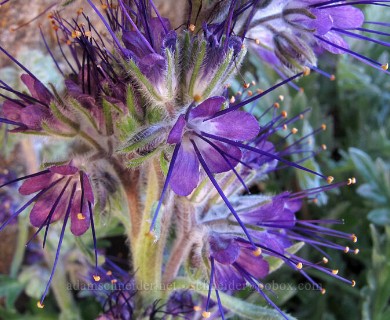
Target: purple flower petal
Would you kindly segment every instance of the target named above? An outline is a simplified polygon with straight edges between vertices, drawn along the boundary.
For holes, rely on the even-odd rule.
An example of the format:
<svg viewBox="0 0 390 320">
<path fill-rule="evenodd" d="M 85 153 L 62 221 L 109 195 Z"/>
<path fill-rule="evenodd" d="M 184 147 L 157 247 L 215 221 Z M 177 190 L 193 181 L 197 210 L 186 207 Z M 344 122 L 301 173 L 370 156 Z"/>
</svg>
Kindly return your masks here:
<svg viewBox="0 0 390 320">
<path fill-rule="evenodd" d="M 2 113 L 6 119 L 11 120 L 17 122 L 21 122 L 20 115 L 23 109 L 21 106 L 9 100 L 7 100 L 3 103 L 2 112 Z"/>
<path fill-rule="evenodd" d="M 51 210 L 53 205 L 58 197 L 64 185 L 61 183 L 52 189 L 40 197 L 34 205 L 30 213 L 30 222 L 34 227 L 38 227 L 42 226 L 47 218 Z M 56 209 L 51 218 L 50 223 L 57 221 L 64 215 L 68 202 L 68 196 L 64 194 L 58 204 Z"/>
<path fill-rule="evenodd" d="M 344 39 L 335 32 L 331 31 L 322 36 L 322 38 L 333 43 L 334 43 L 339 46 L 344 48 L 349 49 L 349 45 L 346 43 Z M 346 52 L 341 49 L 335 47 L 323 41 L 319 41 L 319 45 L 321 46 L 328 51 L 335 54 L 343 54 Z"/>
<path fill-rule="evenodd" d="M 81 204 L 81 191 L 77 191 L 74 197 L 75 197 L 73 202 L 70 216 L 71 220 L 71 224 L 70 228 L 72 233 L 76 236 L 79 236 L 83 234 L 89 229 L 90 223 L 90 219 L 89 214 L 87 214 L 88 210 L 88 206 L 85 198 L 83 202 L 82 212 L 80 212 Z"/>
<path fill-rule="evenodd" d="M 36 130 L 41 130 L 42 128 L 42 121 L 49 117 L 50 113 L 49 113 L 48 109 L 43 106 L 39 105 L 29 105 L 21 110 L 20 113 L 20 117 L 21 123 L 25 124 L 29 129 Z"/>
<path fill-rule="evenodd" d="M 335 8 L 320 9 L 330 15 L 333 22 L 333 27 L 344 29 L 351 29 L 358 28 L 362 26 L 365 18 L 363 12 L 359 9 L 355 7 L 346 5 L 347 6 L 339 6 Z"/>
<path fill-rule="evenodd" d="M 51 172 L 63 175 L 72 175 L 78 172 L 79 170 L 79 169 L 71 165 L 62 165 L 60 166 L 54 166 L 49 168 L 49 169 Z"/>
<path fill-rule="evenodd" d="M 23 195 L 29 195 L 33 193 L 35 193 L 49 186 L 53 179 L 54 174 L 50 172 L 38 176 L 26 179 L 23 183 L 19 189 L 19 193 Z"/>
<path fill-rule="evenodd" d="M 167 143 L 171 144 L 175 144 L 179 143 L 182 139 L 183 134 L 183 130 L 186 124 L 186 121 L 184 115 L 180 115 L 177 121 L 173 127 L 172 128 L 169 134 L 167 139 Z"/>
<path fill-rule="evenodd" d="M 217 289 L 223 291 L 235 291 L 244 289 L 246 286 L 246 281 L 233 267 L 226 265 L 215 263 L 215 267 L 214 282 Z"/>
<path fill-rule="evenodd" d="M 240 253 L 240 247 L 238 243 L 232 238 L 224 237 L 217 233 L 213 233 L 209 235 L 208 241 L 210 246 L 210 252 L 212 257 L 218 262 L 226 265 L 230 265 L 234 263 L 238 257 Z"/>
<path fill-rule="evenodd" d="M 285 237 L 281 234 L 279 235 L 274 233 L 270 233 L 266 231 L 263 231 L 259 232 L 254 232 L 251 234 L 258 242 L 262 244 L 266 247 L 279 253 L 282 254 L 284 253 L 285 249 L 289 248 L 292 244 L 292 242 L 290 241 Z"/>
<path fill-rule="evenodd" d="M 166 67 L 166 61 L 164 57 L 158 54 L 154 53 L 147 55 L 138 60 L 138 64 L 140 71 L 154 84 L 155 84 L 159 83 L 164 76 Z"/>
<path fill-rule="evenodd" d="M 38 80 L 34 78 L 27 74 L 23 74 L 21 77 L 22 82 L 26 85 L 31 94 L 31 96 L 40 101 L 47 104 L 50 103 L 52 96 L 45 86 Z"/>
<path fill-rule="evenodd" d="M 188 195 L 195 189 L 198 184 L 199 178 L 199 161 L 195 152 L 192 147 L 191 142 L 183 142 L 180 148 L 175 162 L 170 181 L 170 185 L 172 189 L 177 195 L 184 196 Z"/>
<path fill-rule="evenodd" d="M 241 111 L 233 111 L 220 116 L 205 122 L 208 127 L 204 131 L 208 133 L 212 134 L 229 139 L 236 140 L 248 140 L 252 139 L 258 135 L 260 128 L 258 122 L 254 116 L 247 112 Z"/>
<path fill-rule="evenodd" d="M 219 173 L 226 172 L 231 170 L 231 166 L 235 167 L 238 163 L 238 160 L 240 160 L 242 155 L 241 150 L 237 147 L 228 145 L 217 141 L 213 141 L 213 144 L 217 146 L 224 154 L 225 152 L 226 159 L 228 159 L 230 163 L 230 166 L 219 152 L 212 146 L 206 142 L 198 138 L 195 139 L 195 140 L 198 147 L 211 172 L 214 173 Z"/>
<path fill-rule="evenodd" d="M 224 97 L 211 97 L 204 101 L 196 107 L 191 110 L 189 116 L 189 121 L 199 118 L 199 120 L 201 119 L 208 118 L 212 116 L 221 109 L 222 105 L 226 100 Z"/>
<path fill-rule="evenodd" d="M 83 187 L 85 199 L 93 204 L 94 204 L 94 195 L 92 187 L 89 179 L 87 174 L 83 172 L 82 171 L 83 179 L 83 184 L 82 189 Z"/>
<path fill-rule="evenodd" d="M 264 260 L 261 256 L 256 256 L 253 254 L 253 250 L 248 249 L 246 248 L 242 248 L 240 252 L 240 254 L 236 262 L 246 271 L 252 276 L 256 278 L 257 279 L 263 278 L 268 275 L 269 271 L 269 266 L 268 262 Z"/>
</svg>

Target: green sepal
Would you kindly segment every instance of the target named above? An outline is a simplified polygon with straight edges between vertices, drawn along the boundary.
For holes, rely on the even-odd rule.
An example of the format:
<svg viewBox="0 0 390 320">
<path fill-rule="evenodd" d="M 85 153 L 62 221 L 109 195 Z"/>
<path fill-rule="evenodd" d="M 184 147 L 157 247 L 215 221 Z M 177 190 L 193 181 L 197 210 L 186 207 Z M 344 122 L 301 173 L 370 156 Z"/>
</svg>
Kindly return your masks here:
<svg viewBox="0 0 390 320">
<path fill-rule="evenodd" d="M 131 136 L 131 138 L 121 145 L 117 150 L 119 152 L 127 153 L 132 152 L 138 149 L 143 147 L 152 141 L 157 138 L 157 136 L 161 134 L 160 130 L 159 130 L 154 127 L 150 127 L 148 128 L 144 128 Z"/>
<path fill-rule="evenodd" d="M 169 166 L 169 161 L 165 158 L 165 154 L 163 150 L 160 155 L 160 166 L 161 170 L 165 177 L 166 177 L 168 172 Z"/>
<path fill-rule="evenodd" d="M 67 125 L 73 129 L 77 131 L 80 129 L 80 125 L 65 115 L 63 113 L 57 106 L 54 102 L 51 102 L 49 106 L 51 111 L 55 117 L 63 123 Z"/>
<path fill-rule="evenodd" d="M 49 125 L 45 122 L 43 121 L 41 124 L 42 128 L 46 131 L 45 132 L 52 136 L 57 136 L 63 138 L 71 138 L 75 137 L 78 133 L 77 131 L 73 132 L 65 133 L 55 130 L 51 129 Z"/>
<path fill-rule="evenodd" d="M 193 97 L 194 93 L 194 87 L 196 80 L 198 77 L 206 52 L 206 48 L 207 42 L 203 40 L 201 43 L 200 48 L 196 55 L 196 60 L 193 69 L 190 81 L 188 94 L 189 92 L 190 97 Z"/>
<path fill-rule="evenodd" d="M 160 150 L 158 148 L 143 156 L 134 158 L 126 162 L 126 167 L 129 168 L 135 168 L 141 165 L 148 160 L 149 160 L 155 156 Z"/>
<path fill-rule="evenodd" d="M 99 130 L 98 126 L 95 120 L 86 108 L 82 107 L 79 102 L 75 99 L 69 99 L 70 102 L 73 108 L 76 110 L 87 119 L 90 124 L 98 131 L 100 131 Z"/>
</svg>

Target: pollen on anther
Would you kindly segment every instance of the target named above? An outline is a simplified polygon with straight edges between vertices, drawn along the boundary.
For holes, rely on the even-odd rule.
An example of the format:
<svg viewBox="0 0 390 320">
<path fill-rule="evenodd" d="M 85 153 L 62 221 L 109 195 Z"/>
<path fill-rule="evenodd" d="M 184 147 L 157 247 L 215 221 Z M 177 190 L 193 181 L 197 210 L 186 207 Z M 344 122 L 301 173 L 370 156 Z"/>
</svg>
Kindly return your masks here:
<svg viewBox="0 0 390 320">
<path fill-rule="evenodd" d="M 351 280 L 351 286 L 354 287 L 356 286 L 356 281 L 355 280 Z"/>
<path fill-rule="evenodd" d="M 200 311 L 201 311 L 201 307 L 196 305 L 196 306 L 193 307 L 193 310 L 197 312 Z"/>
<path fill-rule="evenodd" d="M 85 220 L 86 219 L 85 215 L 81 214 L 83 213 L 78 213 L 77 215 L 77 219 L 80 220 Z"/>
<path fill-rule="evenodd" d="M 73 31 L 72 32 L 71 36 L 74 40 L 76 38 L 80 38 L 82 34 L 81 33 L 80 31 L 75 30 Z"/>
<path fill-rule="evenodd" d="M 322 124 L 321 127 L 324 132 L 327 128 L 326 124 Z"/>
<path fill-rule="evenodd" d="M 196 27 L 195 26 L 194 24 L 190 24 L 188 28 L 190 30 L 188 31 L 194 32 Z"/>
<path fill-rule="evenodd" d="M 303 75 L 306 76 L 310 75 L 311 70 L 309 69 L 311 68 L 305 67 L 303 69 Z"/>
<path fill-rule="evenodd" d="M 257 91 L 256 92 L 259 94 L 260 94 L 264 92 L 265 91 L 259 88 L 255 90 Z"/>
<path fill-rule="evenodd" d="M 102 278 L 98 275 L 93 275 L 93 277 L 94 281 L 99 282 L 101 279 Z"/>
<path fill-rule="evenodd" d="M 304 119 L 304 115 L 302 114 L 300 114 L 299 117 L 301 120 Z"/>
<path fill-rule="evenodd" d="M 112 271 L 110 270 L 106 272 L 107 277 L 108 276 L 111 276 L 112 275 Z"/>
<path fill-rule="evenodd" d="M 326 293 L 326 289 L 322 288 L 321 290 L 321 294 L 324 295 Z"/>
<path fill-rule="evenodd" d="M 207 318 L 206 319 L 210 318 L 211 314 L 211 312 L 205 311 L 203 311 L 202 314 L 203 318 Z"/>
<path fill-rule="evenodd" d="M 37 303 L 37 307 L 41 309 L 45 308 L 44 307 L 44 303 L 43 305 L 39 300 Z"/>
<path fill-rule="evenodd" d="M 324 256 L 322 260 L 324 264 L 326 264 L 330 261 L 325 257 Z"/>
<path fill-rule="evenodd" d="M 356 235 L 354 234 L 352 234 L 351 237 L 352 240 L 355 244 L 358 240 L 358 239 Z"/>
<path fill-rule="evenodd" d="M 333 271 L 332 269 L 332 274 L 337 275 L 339 271 L 340 270 L 335 269 Z"/>
<path fill-rule="evenodd" d="M 200 102 L 202 100 L 202 96 L 198 94 L 195 94 L 193 98 L 195 102 Z"/>
<path fill-rule="evenodd" d="M 327 151 L 327 145 L 326 144 L 322 144 L 321 147 L 321 149 L 325 151 L 326 149 Z"/>
<path fill-rule="evenodd" d="M 259 39 L 255 39 L 255 43 L 258 45 L 260 45 L 260 40 Z"/>
<path fill-rule="evenodd" d="M 347 253 L 351 250 L 350 249 L 347 245 L 347 247 L 345 247 L 344 252 Z"/>
<path fill-rule="evenodd" d="M 334 181 L 334 177 L 332 176 L 328 176 L 327 179 L 327 183 L 330 184 Z"/>
<path fill-rule="evenodd" d="M 297 266 L 296 264 L 297 269 L 301 270 L 303 267 L 303 265 L 300 261 L 298 264 L 297 262 Z"/>
<path fill-rule="evenodd" d="M 246 90 L 247 89 L 250 87 L 250 83 L 244 83 L 243 86 Z"/>
<path fill-rule="evenodd" d="M 282 127 L 283 130 L 287 130 L 288 128 L 287 124 L 284 124 Z"/>
<path fill-rule="evenodd" d="M 387 62 L 385 65 L 384 63 L 381 67 L 382 69 L 386 71 L 387 70 L 388 70 L 389 65 Z"/>
<path fill-rule="evenodd" d="M 275 107 L 273 108 L 279 109 L 280 108 L 280 104 L 277 102 L 275 102 L 273 106 Z"/>
<path fill-rule="evenodd" d="M 294 134 L 298 133 L 298 129 L 296 128 L 292 128 L 291 133 Z"/>
<path fill-rule="evenodd" d="M 248 96 L 252 96 L 253 94 L 254 93 L 250 90 L 248 90 L 247 93 Z"/>
<path fill-rule="evenodd" d="M 357 248 L 358 249 L 354 249 L 354 254 L 357 255 L 358 254 L 360 250 Z"/>
<path fill-rule="evenodd" d="M 81 15 L 83 12 L 83 8 L 79 8 L 77 11 L 77 15 Z"/>
<path fill-rule="evenodd" d="M 85 34 L 85 35 L 87 38 L 91 38 L 92 37 L 92 33 L 90 31 L 86 31 Z"/>
<path fill-rule="evenodd" d="M 235 104 L 235 100 L 236 101 L 234 96 L 231 96 L 230 100 L 228 101 L 233 104 L 234 102 Z"/>
<path fill-rule="evenodd" d="M 335 75 L 332 74 L 330 77 L 330 80 L 333 81 L 336 79 Z"/>
<path fill-rule="evenodd" d="M 104 10 L 108 9 L 108 6 L 106 4 L 102 4 L 101 7 L 102 10 Z"/>
<path fill-rule="evenodd" d="M 259 283 L 258 286 L 262 291 L 264 289 L 264 285 L 261 283 Z"/>
<path fill-rule="evenodd" d="M 282 110 L 281 115 L 283 118 L 287 118 L 288 115 L 286 111 L 283 111 Z"/>
<path fill-rule="evenodd" d="M 112 279 L 111 282 L 113 284 L 117 283 L 118 280 L 116 279 Z"/>
<path fill-rule="evenodd" d="M 261 248 L 257 248 L 257 249 L 253 251 L 253 255 L 257 257 L 261 255 L 262 253 L 262 252 Z"/>
</svg>

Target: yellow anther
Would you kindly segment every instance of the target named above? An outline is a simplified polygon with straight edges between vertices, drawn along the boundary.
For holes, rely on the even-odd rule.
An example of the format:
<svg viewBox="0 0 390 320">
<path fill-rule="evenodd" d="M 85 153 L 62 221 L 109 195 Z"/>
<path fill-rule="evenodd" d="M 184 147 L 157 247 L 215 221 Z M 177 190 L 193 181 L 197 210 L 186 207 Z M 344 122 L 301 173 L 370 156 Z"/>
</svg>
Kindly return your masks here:
<svg viewBox="0 0 390 320">
<path fill-rule="evenodd" d="M 336 79 L 335 75 L 332 74 L 330 77 L 330 80 L 333 81 Z"/>
<path fill-rule="evenodd" d="M 92 35 L 91 31 L 87 31 L 86 30 L 85 35 L 87 38 L 91 38 L 92 36 Z"/>
<path fill-rule="evenodd" d="M 303 268 L 303 264 L 300 262 L 296 264 L 297 269 L 301 270 Z"/>
<path fill-rule="evenodd" d="M 280 101 L 284 101 L 284 96 L 283 95 L 279 95 L 279 97 L 278 97 Z"/>
<path fill-rule="evenodd" d="M 288 128 L 287 124 L 284 124 L 282 127 L 283 130 L 287 130 Z"/>
<path fill-rule="evenodd" d="M 253 79 L 251 82 L 252 86 L 255 86 L 256 84 L 256 83 Z"/>
<path fill-rule="evenodd" d="M 85 215 L 81 214 L 83 213 L 78 213 L 77 215 L 77 219 L 80 220 L 85 220 L 86 219 Z"/>
<path fill-rule="evenodd" d="M 303 69 L 303 75 L 306 76 L 310 75 L 311 70 L 309 69 L 311 68 L 305 67 Z"/>
<path fill-rule="evenodd" d="M 106 272 L 107 277 L 108 276 L 111 276 L 112 275 L 112 271 L 110 270 Z"/>
<path fill-rule="evenodd" d="M 354 287 L 356 286 L 356 281 L 355 280 L 351 280 L 351 286 Z"/>
<path fill-rule="evenodd" d="M 262 253 L 262 252 L 261 248 L 257 248 L 257 249 L 253 251 L 253 255 L 257 257 L 261 255 Z"/>
<path fill-rule="evenodd" d="M 80 31 L 76 30 L 75 30 L 73 31 L 72 32 L 71 36 L 73 39 L 81 37 L 82 33 Z"/>
<path fill-rule="evenodd" d="M 330 184 L 334 181 L 334 177 L 332 176 L 328 176 L 327 179 L 327 183 Z"/>
<path fill-rule="evenodd" d="M 264 285 L 260 283 L 259 282 L 258 286 L 262 291 L 264 289 Z"/>
<path fill-rule="evenodd" d="M 255 39 L 255 43 L 258 45 L 260 45 L 260 40 L 259 39 Z"/>
<path fill-rule="evenodd" d="M 188 31 L 194 32 L 196 27 L 195 26 L 194 24 L 190 24 L 188 28 L 190 30 Z"/>
<path fill-rule="evenodd" d="M 299 92 L 303 93 L 305 91 L 303 87 L 300 87 L 299 90 Z"/>
<path fill-rule="evenodd" d="M 326 292 L 326 289 L 322 288 L 321 290 L 321 294 L 323 294 L 323 296 Z"/>
<path fill-rule="evenodd" d="M 347 253 L 351 250 L 350 249 L 347 245 L 347 247 L 345 247 L 344 252 Z"/>
<path fill-rule="evenodd" d="M 254 93 L 250 90 L 248 90 L 247 93 L 248 96 L 252 96 L 253 94 Z"/>
<path fill-rule="evenodd" d="M 77 15 L 81 15 L 83 12 L 83 8 L 79 8 L 77 11 Z"/>
<path fill-rule="evenodd" d="M 298 129 L 296 128 L 292 128 L 291 133 L 294 134 L 298 133 Z"/>
<path fill-rule="evenodd" d="M 102 4 L 101 6 L 102 10 L 105 10 L 109 7 L 105 4 Z"/>
<path fill-rule="evenodd" d="M 332 269 L 332 274 L 337 275 L 339 271 L 340 270 L 335 269 L 333 271 Z"/>
<path fill-rule="evenodd" d="M 244 83 L 243 86 L 246 90 L 247 89 L 250 87 L 250 83 Z"/>
<path fill-rule="evenodd" d="M 149 238 L 155 238 L 155 235 L 153 231 L 149 231 L 145 233 L 145 236 Z"/>
<path fill-rule="evenodd" d="M 354 249 L 354 254 L 357 255 L 360 251 L 358 248 L 356 249 Z"/>
<path fill-rule="evenodd" d="M 322 144 L 321 147 L 321 149 L 325 151 L 326 149 L 327 151 L 327 145 L 326 144 Z"/>
<path fill-rule="evenodd" d="M 112 279 L 111 282 L 113 284 L 117 283 L 118 280 L 116 279 Z"/>
<path fill-rule="evenodd" d="M 280 104 L 277 102 L 276 102 L 273 104 L 274 108 L 279 109 L 280 108 Z"/>
<path fill-rule="evenodd" d="M 304 119 L 304 115 L 302 114 L 300 114 L 299 117 L 302 121 Z"/>
<path fill-rule="evenodd" d="M 288 115 L 286 111 L 283 111 L 282 110 L 281 115 L 283 118 L 287 118 Z"/>
<path fill-rule="evenodd" d="M 201 311 L 201 307 L 199 306 L 195 306 L 194 305 L 193 310 L 197 312 L 200 311 Z"/>
<path fill-rule="evenodd" d="M 93 277 L 94 281 L 99 282 L 101 279 L 102 278 L 98 275 L 93 275 Z"/>
<path fill-rule="evenodd" d="M 326 264 L 330 261 L 325 257 L 324 256 L 322 260 L 324 264 Z"/>
<path fill-rule="evenodd" d="M 68 39 L 66 42 L 67 45 L 70 46 L 72 42 L 70 42 L 72 41 Z"/>
<path fill-rule="evenodd" d="M 195 94 L 193 98 L 195 102 L 200 102 L 202 100 L 202 96 L 198 94 Z"/>
<path fill-rule="evenodd" d="M 319 203 L 318 202 L 318 199 L 316 198 L 315 198 L 311 201 L 315 204 Z"/>
<path fill-rule="evenodd" d="M 260 94 L 264 92 L 265 91 L 259 88 L 255 90 L 257 91 L 256 92 Z"/>
<path fill-rule="evenodd" d="M 207 318 L 206 319 L 210 318 L 211 314 L 211 313 L 207 311 L 203 311 L 202 314 L 203 318 Z"/>
<path fill-rule="evenodd" d="M 238 96 L 241 96 L 242 94 L 241 90 L 240 92 L 239 90 L 237 93 Z"/>
<path fill-rule="evenodd" d="M 358 240 L 358 239 L 356 235 L 354 234 L 352 234 L 351 237 L 352 240 L 355 244 Z"/>
<path fill-rule="evenodd" d="M 381 67 L 382 69 L 386 71 L 387 70 L 388 70 L 389 65 L 387 62 L 385 65 L 384 63 Z"/>
<path fill-rule="evenodd" d="M 41 309 L 45 308 L 44 307 L 44 303 L 43 305 L 39 300 L 37 303 L 37 307 Z"/>
<path fill-rule="evenodd" d="M 242 44 L 241 47 L 241 49 L 245 49 L 246 48 L 244 44 Z"/>
<path fill-rule="evenodd" d="M 236 100 L 234 96 L 231 96 L 230 101 L 229 99 L 230 103 L 234 104 L 232 103 L 235 103 Z"/>
<path fill-rule="evenodd" d="M 324 132 L 327 128 L 326 124 L 322 124 L 321 127 Z"/>
</svg>

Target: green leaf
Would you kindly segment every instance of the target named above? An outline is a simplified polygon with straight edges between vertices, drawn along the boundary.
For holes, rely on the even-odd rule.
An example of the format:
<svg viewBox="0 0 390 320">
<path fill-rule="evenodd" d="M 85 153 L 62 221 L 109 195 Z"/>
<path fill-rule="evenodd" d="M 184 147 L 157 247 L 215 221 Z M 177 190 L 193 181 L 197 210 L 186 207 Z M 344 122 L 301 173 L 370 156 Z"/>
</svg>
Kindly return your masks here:
<svg viewBox="0 0 390 320">
<path fill-rule="evenodd" d="M 349 153 L 351 158 L 359 173 L 363 176 L 366 181 L 369 181 L 376 180 L 375 167 L 374 163 L 370 157 L 363 151 L 359 149 L 355 148 L 349 148 Z"/>
<path fill-rule="evenodd" d="M 374 223 L 374 224 L 381 225 L 390 225 L 390 208 L 378 208 L 371 210 L 368 214 L 368 219 Z"/>
<path fill-rule="evenodd" d="M 23 290 L 25 286 L 16 279 L 11 278 L 6 275 L 0 275 L 0 297 L 4 297 L 6 301 L 6 309 L 11 310 L 15 309 L 14 308 L 14 304 L 17 299 Z"/>
</svg>

